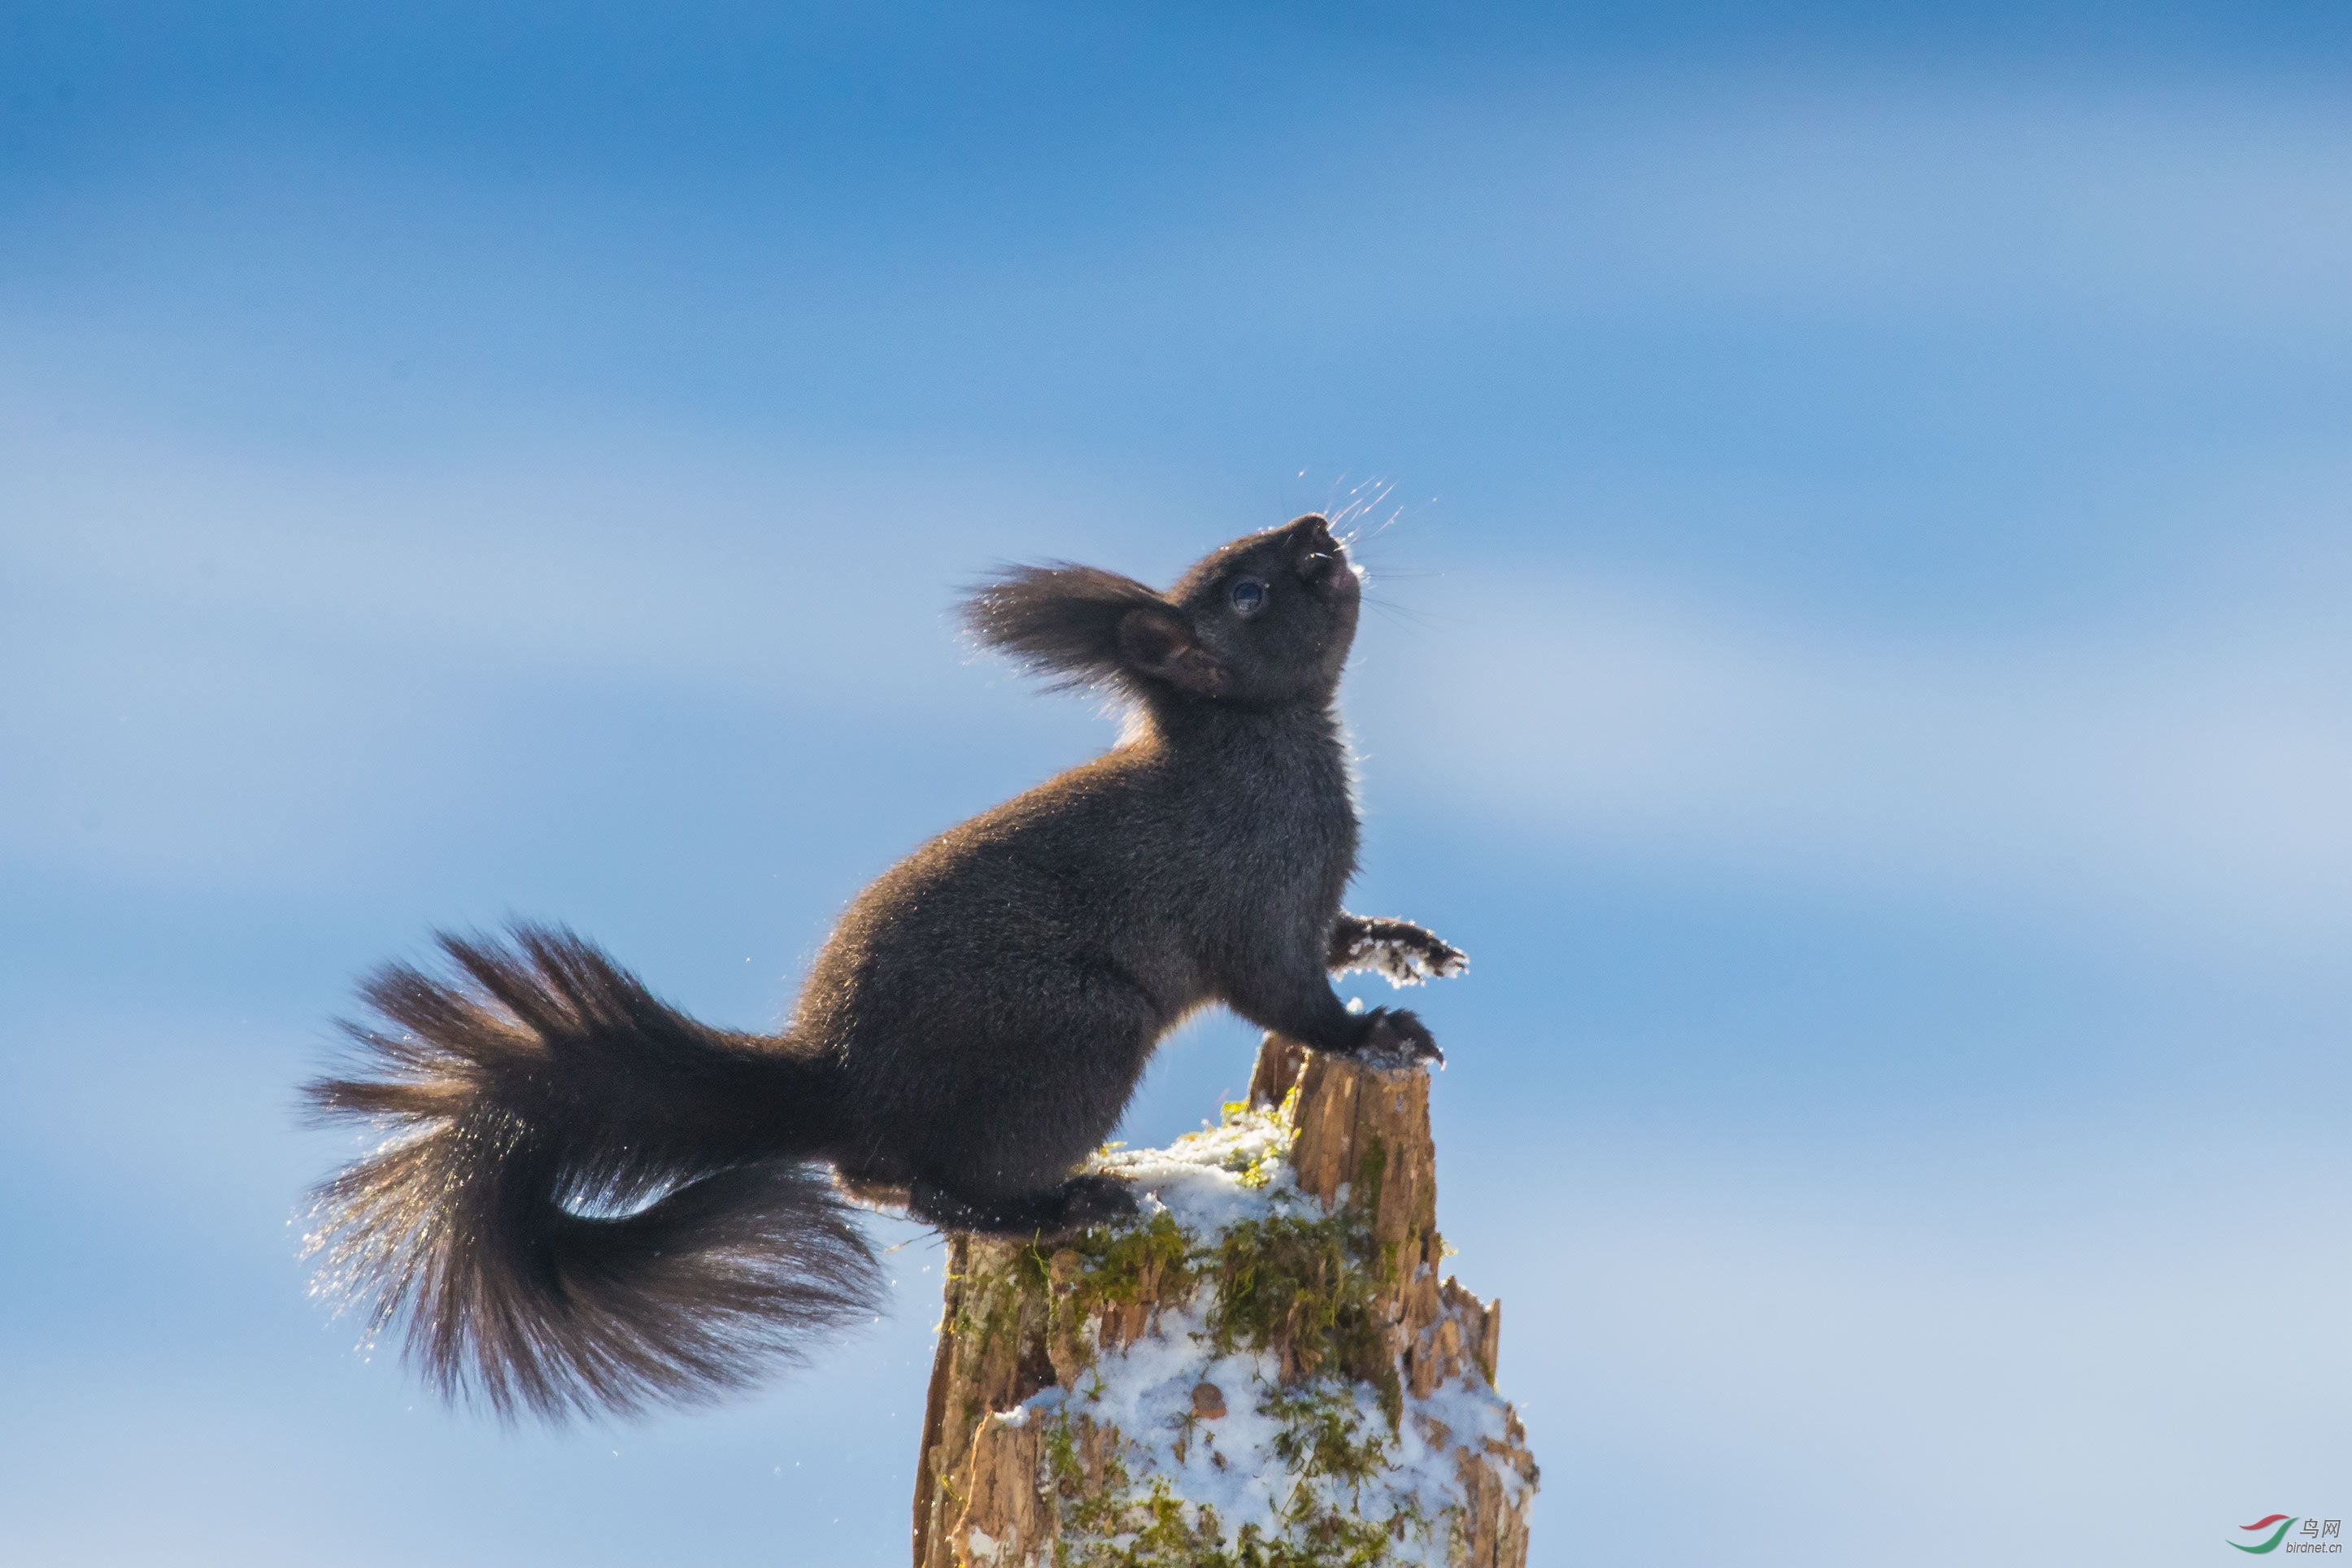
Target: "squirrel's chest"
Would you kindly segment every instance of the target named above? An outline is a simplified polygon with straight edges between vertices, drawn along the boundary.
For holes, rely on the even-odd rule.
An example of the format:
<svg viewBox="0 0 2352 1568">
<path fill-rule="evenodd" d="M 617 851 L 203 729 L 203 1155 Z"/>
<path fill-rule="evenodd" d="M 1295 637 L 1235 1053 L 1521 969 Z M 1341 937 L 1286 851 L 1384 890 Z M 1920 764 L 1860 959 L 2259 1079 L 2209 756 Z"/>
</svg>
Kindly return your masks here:
<svg viewBox="0 0 2352 1568">
<path fill-rule="evenodd" d="M 1316 883 L 1335 872 L 1343 882 L 1352 866 L 1358 831 L 1351 781 L 1342 754 L 1334 747 L 1276 749 L 1252 759 L 1250 766 L 1234 768 L 1197 803 L 1199 827 L 1205 841 L 1225 846 L 1259 873 Z"/>
</svg>

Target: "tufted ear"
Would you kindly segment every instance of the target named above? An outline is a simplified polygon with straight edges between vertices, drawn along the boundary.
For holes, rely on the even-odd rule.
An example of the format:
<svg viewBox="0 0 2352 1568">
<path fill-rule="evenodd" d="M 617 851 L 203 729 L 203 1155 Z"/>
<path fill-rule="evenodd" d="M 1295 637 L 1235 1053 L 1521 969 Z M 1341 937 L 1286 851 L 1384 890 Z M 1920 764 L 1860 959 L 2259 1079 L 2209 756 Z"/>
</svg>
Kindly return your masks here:
<svg viewBox="0 0 2352 1568">
<path fill-rule="evenodd" d="M 1160 604 L 1129 609 L 1120 620 L 1118 634 L 1122 665 L 1129 671 L 1197 696 L 1214 696 L 1225 687 L 1228 674 L 1222 665 L 1202 647 L 1190 623 L 1171 607 Z"/>
<path fill-rule="evenodd" d="M 1157 610 L 1176 620 L 1173 610 L 1147 586 L 1129 578 L 1094 568 L 1061 563 L 1011 568 L 969 595 L 963 607 L 965 623 L 979 642 L 1011 653 L 1034 672 L 1057 678 L 1057 685 L 1078 686 L 1116 679 L 1128 670 L 1122 626 L 1130 614 Z"/>
</svg>

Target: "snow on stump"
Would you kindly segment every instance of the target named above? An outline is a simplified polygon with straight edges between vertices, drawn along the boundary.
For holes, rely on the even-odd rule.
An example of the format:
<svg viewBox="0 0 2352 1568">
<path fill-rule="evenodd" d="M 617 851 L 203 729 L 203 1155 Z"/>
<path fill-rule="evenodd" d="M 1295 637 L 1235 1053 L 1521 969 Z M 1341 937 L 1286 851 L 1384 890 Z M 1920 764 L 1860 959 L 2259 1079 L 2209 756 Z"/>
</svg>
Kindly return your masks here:
<svg viewBox="0 0 2352 1568">
<path fill-rule="evenodd" d="M 1051 1245 L 953 1237 L 914 1502 L 915 1568 L 1307 1568 L 1310 1565 L 1444 1564 L 1447 1568 L 1523 1568 L 1537 1470 L 1515 1413 L 1494 1389 L 1500 1314 L 1447 1278 L 1441 1284 L 1425 1068 L 1373 1068 L 1320 1056 L 1269 1035 L 1247 1100 L 1225 1107 L 1224 1121 L 1162 1150 L 1106 1152 L 1095 1166 L 1131 1182 L 1144 1204 L 1140 1219 Z"/>
</svg>

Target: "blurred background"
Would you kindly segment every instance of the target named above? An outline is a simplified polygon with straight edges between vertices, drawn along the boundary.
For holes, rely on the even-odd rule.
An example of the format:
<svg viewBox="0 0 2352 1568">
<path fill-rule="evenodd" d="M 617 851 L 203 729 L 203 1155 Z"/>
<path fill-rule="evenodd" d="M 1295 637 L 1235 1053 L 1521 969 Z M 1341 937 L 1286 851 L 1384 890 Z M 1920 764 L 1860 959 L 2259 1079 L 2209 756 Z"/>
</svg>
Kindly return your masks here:
<svg viewBox="0 0 2352 1568">
<path fill-rule="evenodd" d="M 1376 582 L 1347 690 L 1368 831 L 1355 909 L 1426 921 L 1475 958 L 1418 1002 L 1452 1056 L 1436 1089 L 1442 1219 L 1465 1282 L 1507 1302 L 1500 1373 L 1545 1468 L 1534 1561 L 1970 1564 L 2044 1551 L 2126 1563 L 2210 1563 L 2250 1519 L 2352 1512 L 2347 1023 L 2352 929 L 2352 13 L 2319 5 L 927 5 L 80 4 L 0 8 L 0 1558 L 31 1563 L 900 1563 L 939 1280 L 936 1240 L 889 1224 L 898 1308 L 803 1374 L 713 1411 L 553 1435 L 443 1410 L 303 1292 L 302 1190 L 360 1143 L 296 1126 L 292 1101 L 367 967 L 510 914 L 572 921 L 706 1019 L 770 1026 L 844 901 L 918 841 L 1108 744 L 1110 721 L 968 653 L 950 617 L 958 589 L 997 563 L 1064 556 L 1164 582 L 1216 542 L 1313 508 L 1350 513 Z M 1119 1136 L 1163 1142 L 1244 1087 L 1253 1036 L 1220 1018 L 1165 1046 Z"/>
</svg>

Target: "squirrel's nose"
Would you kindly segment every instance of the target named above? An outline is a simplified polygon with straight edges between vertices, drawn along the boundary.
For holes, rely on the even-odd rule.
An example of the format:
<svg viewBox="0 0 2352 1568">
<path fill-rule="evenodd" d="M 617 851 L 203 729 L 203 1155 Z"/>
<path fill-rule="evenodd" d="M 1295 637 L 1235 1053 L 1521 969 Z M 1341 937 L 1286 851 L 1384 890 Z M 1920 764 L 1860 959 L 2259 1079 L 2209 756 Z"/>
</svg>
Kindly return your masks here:
<svg viewBox="0 0 2352 1568">
<path fill-rule="evenodd" d="M 1297 520 L 1293 526 L 1299 531 L 1296 542 L 1295 569 L 1302 579 L 1311 584 L 1324 579 L 1344 561 L 1344 552 L 1331 532 L 1327 520 L 1318 515 L 1310 514 Z"/>
</svg>

